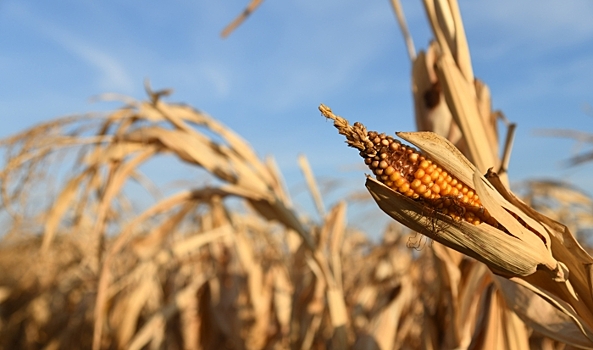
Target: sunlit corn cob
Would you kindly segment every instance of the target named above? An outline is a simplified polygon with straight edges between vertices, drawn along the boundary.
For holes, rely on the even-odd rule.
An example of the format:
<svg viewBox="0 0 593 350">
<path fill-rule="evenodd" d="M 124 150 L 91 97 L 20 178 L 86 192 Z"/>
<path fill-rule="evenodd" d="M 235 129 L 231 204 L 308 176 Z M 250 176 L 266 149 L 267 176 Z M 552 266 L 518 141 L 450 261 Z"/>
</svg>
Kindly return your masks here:
<svg viewBox="0 0 593 350">
<path fill-rule="evenodd" d="M 482 222 L 487 222 L 494 225 L 496 222 L 482 205 L 477 194 L 468 186 L 449 174 L 438 165 L 411 147 L 404 145 L 390 136 L 372 131 L 367 134 L 372 146 L 361 150 L 360 155 L 365 159 L 365 163 L 382 183 L 412 199 L 425 201 L 433 208 L 444 214 L 448 215 L 457 220 L 464 220 L 476 225 Z"/>
<path fill-rule="evenodd" d="M 456 220 L 463 220 L 476 225 L 485 222 L 497 228 L 498 223 L 482 205 L 478 196 L 473 189 L 450 174 L 437 164 L 411 147 L 404 145 L 390 136 L 372 131 L 368 132 L 364 126 L 357 122 L 352 126 L 344 119 L 331 113 L 330 109 L 322 105 L 320 109 L 324 116 L 334 120 L 334 125 L 342 135 L 346 136 L 348 145 L 360 150 L 360 154 L 379 181 L 394 190 L 414 200 L 425 202 L 429 208 L 447 215 Z"/>
</svg>

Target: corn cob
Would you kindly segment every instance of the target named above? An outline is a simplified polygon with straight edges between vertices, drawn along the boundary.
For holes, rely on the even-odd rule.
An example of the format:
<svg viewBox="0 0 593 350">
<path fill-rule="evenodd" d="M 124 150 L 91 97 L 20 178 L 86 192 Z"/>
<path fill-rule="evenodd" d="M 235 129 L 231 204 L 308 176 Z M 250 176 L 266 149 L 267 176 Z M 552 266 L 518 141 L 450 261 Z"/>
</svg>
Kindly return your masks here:
<svg viewBox="0 0 593 350">
<path fill-rule="evenodd" d="M 357 122 L 351 127 L 346 120 L 333 114 L 330 109 L 323 105 L 319 108 L 325 116 L 334 120 L 334 125 L 342 135 L 346 136 L 348 145 L 358 149 L 366 164 L 374 174 L 379 181 L 394 190 L 412 199 L 426 203 L 428 207 L 451 217 L 456 220 L 462 220 L 476 225 L 485 222 L 498 228 L 498 223 L 482 205 L 478 196 L 473 189 L 456 178 L 430 159 L 412 147 L 407 146 L 390 136 L 372 131 L 368 132 L 364 126 Z"/>
</svg>

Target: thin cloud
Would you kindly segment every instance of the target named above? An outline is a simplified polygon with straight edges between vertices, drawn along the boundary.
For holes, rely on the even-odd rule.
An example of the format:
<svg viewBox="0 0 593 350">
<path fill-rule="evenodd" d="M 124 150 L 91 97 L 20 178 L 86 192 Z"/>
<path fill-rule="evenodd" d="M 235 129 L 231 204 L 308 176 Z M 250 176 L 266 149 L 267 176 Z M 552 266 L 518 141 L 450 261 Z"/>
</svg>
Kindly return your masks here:
<svg viewBox="0 0 593 350">
<path fill-rule="evenodd" d="M 135 84 L 122 64 L 116 58 L 97 47 L 92 46 L 89 42 L 75 36 L 67 32 L 60 29 L 54 28 L 50 34 L 56 42 L 62 45 L 62 47 L 88 64 L 92 66 L 100 73 L 98 82 L 101 90 L 111 90 L 115 89 L 124 92 L 132 92 Z"/>
<path fill-rule="evenodd" d="M 112 55 L 93 44 L 88 40 L 79 36 L 44 18 L 37 15 L 24 6 L 13 7 L 11 12 L 20 17 L 22 23 L 26 24 L 31 28 L 37 31 L 40 35 L 45 37 L 56 43 L 66 51 L 78 58 L 86 64 L 94 68 L 98 73 L 98 78 L 97 83 L 100 90 L 113 90 L 126 93 L 133 91 L 135 84 L 123 64 Z"/>
</svg>

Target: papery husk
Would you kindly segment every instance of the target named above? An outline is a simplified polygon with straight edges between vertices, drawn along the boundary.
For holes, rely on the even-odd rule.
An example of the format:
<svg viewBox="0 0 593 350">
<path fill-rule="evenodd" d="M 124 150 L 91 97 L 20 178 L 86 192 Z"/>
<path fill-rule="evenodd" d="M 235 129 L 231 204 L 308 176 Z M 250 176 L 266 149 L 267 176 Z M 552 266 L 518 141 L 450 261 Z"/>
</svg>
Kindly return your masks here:
<svg viewBox="0 0 593 350">
<path fill-rule="evenodd" d="M 437 134 L 430 132 L 397 132 L 398 136 L 416 146 L 432 159 L 457 178 L 474 189 L 481 199 L 482 203 L 490 213 L 500 223 L 509 230 L 510 234 L 522 240 L 533 247 L 537 246 L 547 251 L 541 256 L 550 256 L 549 237 L 547 232 L 541 224 L 524 213 L 500 195 L 492 185 L 480 174 L 478 170 L 451 142 Z M 506 211 L 508 210 L 518 216 L 530 226 L 537 231 L 544 241 L 523 226 Z M 547 267 L 553 270 L 557 267 L 554 260 L 547 259 Z"/>
<path fill-rule="evenodd" d="M 428 237 L 464 254 L 472 257 L 486 264 L 496 273 L 507 277 L 518 276 L 527 276 L 533 274 L 541 264 L 550 264 L 550 259 L 540 251 L 535 251 L 532 247 L 517 239 L 487 224 L 474 225 L 463 221 L 456 221 L 445 215 L 428 208 L 424 203 L 417 202 L 393 190 L 371 178 L 367 178 L 366 187 L 382 210 L 394 219 L 415 231 L 422 233 Z"/>
<path fill-rule="evenodd" d="M 406 197 L 371 178 L 367 178 L 366 187 L 382 210 L 394 219 L 408 227 L 450 248 L 484 263 L 496 274 L 502 277 L 496 279 L 509 306 L 516 312 L 523 321 L 543 334 L 578 347 L 593 347 L 593 330 L 590 326 L 592 318 L 587 305 L 575 294 L 570 280 L 563 278 L 569 274 L 564 264 L 555 260 L 542 243 L 540 249 L 533 249 L 530 243 L 509 235 L 484 223 L 477 226 L 460 221 L 453 220 L 447 216 L 430 210 L 423 205 Z M 556 261 L 556 269 L 549 268 Z M 563 335 L 566 330 L 571 336 Z"/>
<path fill-rule="evenodd" d="M 536 287 L 532 284 L 519 278 L 515 278 L 507 279 L 495 276 L 497 285 L 504 291 L 503 295 L 509 304 L 522 321 L 538 332 L 557 340 L 580 348 L 593 348 L 593 336 L 592 329 L 588 320 L 580 316 L 576 310 L 567 303 L 550 293 L 542 289 Z"/>
<path fill-rule="evenodd" d="M 566 283 L 555 283 L 537 275 L 531 277 L 520 284 L 524 287 L 531 290 L 554 306 L 549 308 L 551 322 L 544 318 L 531 319 L 531 323 L 537 324 L 534 328 L 543 327 L 543 333 L 555 338 L 558 333 L 558 327 L 567 328 L 576 326 L 589 341 L 593 340 L 591 331 L 593 327 L 593 298 L 591 282 L 591 266 L 593 266 L 593 259 L 581 246 L 565 225 L 555 221 L 534 210 L 519 199 L 503 185 L 495 173 L 489 172 L 486 177 L 506 200 L 512 203 L 526 215 L 542 223 L 542 225 L 549 234 L 551 252 L 554 257 L 558 259 L 562 267 L 568 272 Z M 561 310 L 564 315 L 569 315 L 568 324 L 558 325 L 559 321 L 553 318 L 554 314 Z M 556 300 L 558 295 L 562 296 L 561 301 L 569 306 L 558 307 Z M 530 309 L 526 309 L 523 318 L 529 318 L 533 314 Z M 525 293 L 514 288 L 509 291 L 513 293 Z M 539 301 L 531 301 L 535 303 Z"/>
<path fill-rule="evenodd" d="M 486 264 L 496 274 L 516 283 L 500 282 L 503 278 L 495 279 L 502 290 L 507 304 L 516 311 L 522 320 L 544 334 L 561 341 L 580 347 L 593 347 L 592 327 L 593 323 L 591 288 L 591 268 L 593 260 L 578 243 L 565 226 L 537 212 L 515 197 L 503 184 L 496 174 L 491 169 L 485 177 L 447 140 L 438 135 L 428 132 L 396 133 L 400 137 L 417 146 L 420 150 L 450 173 L 474 189 L 479 196 L 482 204 L 507 232 L 484 223 L 477 225 L 455 220 L 434 210 L 422 202 L 415 201 L 393 190 L 371 178 L 367 178 L 366 187 L 384 212 L 411 229 L 421 233 L 446 246 Z M 559 329 L 568 332 L 571 336 L 558 336 Z M 535 311 L 532 305 L 538 305 Z"/>
</svg>

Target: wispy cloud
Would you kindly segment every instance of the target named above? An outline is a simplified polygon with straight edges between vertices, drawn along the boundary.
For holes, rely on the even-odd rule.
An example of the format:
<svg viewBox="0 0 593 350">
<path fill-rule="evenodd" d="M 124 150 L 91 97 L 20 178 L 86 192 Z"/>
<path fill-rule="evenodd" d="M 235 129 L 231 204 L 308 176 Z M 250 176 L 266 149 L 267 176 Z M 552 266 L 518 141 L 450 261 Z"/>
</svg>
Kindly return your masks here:
<svg viewBox="0 0 593 350">
<path fill-rule="evenodd" d="M 123 64 L 113 55 L 106 50 L 93 43 L 89 40 L 76 34 L 45 18 L 36 14 L 28 8 L 23 5 L 20 6 L 12 4 L 9 9 L 12 14 L 19 17 L 24 24 L 37 31 L 40 36 L 45 37 L 60 46 L 61 48 L 91 67 L 97 72 L 96 80 L 99 90 L 115 90 L 119 92 L 128 93 L 132 91 L 135 85 L 133 80 Z"/>
<path fill-rule="evenodd" d="M 130 77 L 125 68 L 116 58 L 105 51 L 93 45 L 89 42 L 57 27 L 53 27 L 48 31 L 48 35 L 72 54 L 78 57 L 87 64 L 93 67 L 99 73 L 98 82 L 100 89 L 105 90 L 110 90 L 115 89 L 124 92 L 129 92 L 133 90 L 135 84 L 132 78 Z"/>
</svg>

